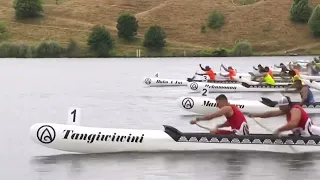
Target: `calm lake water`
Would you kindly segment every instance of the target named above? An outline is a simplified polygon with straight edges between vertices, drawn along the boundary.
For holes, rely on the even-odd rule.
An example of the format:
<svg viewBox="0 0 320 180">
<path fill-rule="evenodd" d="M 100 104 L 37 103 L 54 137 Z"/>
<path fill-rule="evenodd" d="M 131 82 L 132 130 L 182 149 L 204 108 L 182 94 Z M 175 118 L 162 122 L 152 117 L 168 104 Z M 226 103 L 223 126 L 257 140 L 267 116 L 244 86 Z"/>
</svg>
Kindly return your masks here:
<svg viewBox="0 0 320 180">
<path fill-rule="evenodd" d="M 271 153 L 164 153 L 147 153 L 143 154 L 131 153 L 92 155 L 73 155 L 63 152 L 42 147 L 32 142 L 29 138 L 29 128 L 32 124 L 44 122 L 65 123 L 67 119 L 68 107 L 75 106 L 82 109 L 81 124 L 85 126 L 107 127 L 114 128 L 163 129 L 162 124 L 172 125 L 183 131 L 204 131 L 188 123 L 192 118 L 189 114 L 178 107 L 176 101 L 179 97 L 188 95 L 189 90 L 185 87 L 153 88 L 146 88 L 143 84 L 144 77 L 153 76 L 157 73 L 164 78 L 185 79 L 192 76 L 197 69 L 200 73 L 199 64 L 208 65 L 218 71 L 222 62 L 227 66 L 231 65 L 241 71 L 251 71 L 253 65 L 260 63 L 264 65 L 271 65 L 298 59 L 312 59 L 313 57 L 252 57 L 248 58 L 192 58 L 94 59 L 0 59 L 1 102 L 0 119 L 1 144 L 0 153 L 1 179 L 16 180 L 28 180 L 43 179 L 47 180 L 66 179 L 71 180 L 134 179 L 154 179 L 158 180 L 179 179 L 207 179 L 222 180 L 263 179 L 274 180 L 319 179 L 320 157 L 316 154 L 294 155 L 287 155 Z M 280 97 L 279 93 L 257 94 L 247 93 L 229 93 L 229 98 L 259 99 L 263 95 L 275 100 Z M 282 124 L 284 120 L 264 120 L 263 124 L 274 129 Z M 316 125 L 320 123 L 315 116 Z M 254 130 L 260 132 L 259 127 Z M 299 95 L 292 98 L 298 99 Z M 209 95 L 215 97 L 215 93 Z M 320 100 L 316 95 L 315 99 Z"/>
</svg>

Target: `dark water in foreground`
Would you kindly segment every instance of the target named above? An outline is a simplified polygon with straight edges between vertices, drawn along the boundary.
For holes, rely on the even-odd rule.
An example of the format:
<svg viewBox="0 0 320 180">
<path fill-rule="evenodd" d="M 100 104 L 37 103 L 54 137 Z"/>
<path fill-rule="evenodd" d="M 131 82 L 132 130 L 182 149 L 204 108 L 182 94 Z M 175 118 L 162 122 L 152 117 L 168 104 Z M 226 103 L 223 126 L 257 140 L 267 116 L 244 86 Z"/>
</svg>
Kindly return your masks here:
<svg viewBox="0 0 320 180">
<path fill-rule="evenodd" d="M 320 166 L 320 156 L 313 154 L 296 155 L 269 153 L 242 153 L 236 152 L 194 153 L 128 153 L 93 155 L 71 155 L 63 152 L 45 148 L 33 143 L 29 138 L 29 128 L 32 124 L 43 122 L 64 123 L 67 119 L 67 111 L 70 106 L 76 106 L 82 109 L 81 125 L 88 126 L 123 128 L 152 129 L 162 129 L 162 124 L 168 124 L 174 126 L 183 131 L 203 131 L 196 127 L 188 124 L 191 119 L 188 113 L 180 109 L 175 102 L 179 97 L 188 95 L 188 89 L 184 87 L 160 88 L 144 88 L 142 82 L 144 77 L 151 76 L 158 72 L 161 77 L 167 78 L 184 79 L 193 75 L 197 69 L 199 73 L 198 63 L 209 64 L 217 70 L 222 62 L 226 65 L 232 65 L 240 71 L 252 71 L 252 66 L 258 63 L 271 65 L 295 59 L 309 59 L 313 57 L 273 57 L 261 58 L 215 58 L 164 59 L 160 58 L 152 59 L 88 59 L 84 60 L 74 59 L 53 60 L 49 59 L 16 60 L 14 59 L 0 60 L 1 102 L 0 119 L 0 141 L 2 145 L 0 149 L 0 178 L 13 180 L 56 179 L 80 180 L 125 179 L 212 179 L 218 180 L 251 179 L 285 180 L 290 179 L 318 179 L 320 176 L 317 170 Z M 233 93 L 228 96 L 234 98 L 258 99 L 264 94 L 258 93 Z M 272 119 L 262 123 L 272 129 L 279 127 L 279 120 Z M 272 93 L 267 96 L 273 100 L 281 96 L 277 93 Z M 315 117 L 317 125 L 319 120 Z"/>
</svg>

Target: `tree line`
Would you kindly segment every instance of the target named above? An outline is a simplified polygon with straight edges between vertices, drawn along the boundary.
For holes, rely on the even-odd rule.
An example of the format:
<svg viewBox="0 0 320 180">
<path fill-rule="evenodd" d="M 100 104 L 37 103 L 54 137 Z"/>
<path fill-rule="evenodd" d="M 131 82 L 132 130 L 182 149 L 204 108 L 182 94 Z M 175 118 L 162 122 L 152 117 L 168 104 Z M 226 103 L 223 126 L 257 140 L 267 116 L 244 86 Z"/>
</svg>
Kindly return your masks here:
<svg viewBox="0 0 320 180">
<path fill-rule="evenodd" d="M 6 43 L 2 43 L 0 46 L 0 57 L 75 57 L 79 54 L 85 54 L 76 41 L 71 39 L 67 47 L 63 48 L 58 42 L 49 40 L 42 41 L 36 46 L 22 44 Z M 290 18 L 293 22 L 302 23 L 307 23 L 315 37 L 320 37 L 320 8 L 319 4 L 316 8 L 309 7 L 308 0 L 293 0 L 290 10 Z M 87 39 L 87 43 L 90 56 L 103 57 L 112 56 L 111 52 L 115 47 L 115 41 L 108 30 L 102 25 L 93 26 Z M 15 15 L 16 19 L 29 19 L 44 16 L 44 13 L 41 0 L 14 0 L 13 7 L 15 10 Z M 204 56 L 249 56 L 253 54 L 252 47 L 248 41 L 237 41 L 232 49 L 220 48 L 199 51 L 197 55 Z M 123 13 L 118 17 L 117 24 L 117 36 L 129 42 L 134 39 L 139 28 L 139 23 L 135 16 L 128 13 Z M 167 35 L 160 25 L 151 25 L 145 33 L 142 45 L 144 47 L 151 50 L 160 50 L 166 46 L 166 41 Z M 206 33 L 206 27 L 213 29 L 220 29 L 225 23 L 225 17 L 220 11 L 214 10 L 208 17 L 206 25 L 202 24 L 200 32 L 202 33 Z M 4 23 L 0 23 L 0 40 L 5 40 L 10 35 Z"/>
</svg>

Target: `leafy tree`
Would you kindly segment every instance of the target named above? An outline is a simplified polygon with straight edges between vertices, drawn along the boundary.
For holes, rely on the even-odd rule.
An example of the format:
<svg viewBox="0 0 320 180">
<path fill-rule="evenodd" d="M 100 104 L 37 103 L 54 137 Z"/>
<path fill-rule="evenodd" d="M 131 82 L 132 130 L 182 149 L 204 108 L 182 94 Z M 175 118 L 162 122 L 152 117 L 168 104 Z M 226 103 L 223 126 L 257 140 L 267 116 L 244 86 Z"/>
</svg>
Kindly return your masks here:
<svg viewBox="0 0 320 180">
<path fill-rule="evenodd" d="M 314 9 L 312 14 L 310 18 L 309 19 L 308 24 L 312 32 L 315 37 L 320 37 L 320 5 L 318 4 L 315 9 Z"/>
<path fill-rule="evenodd" d="M 105 57 L 110 55 L 110 51 L 114 48 L 114 40 L 111 36 L 109 32 L 104 26 L 97 25 L 92 28 L 92 31 L 88 38 L 88 40 L 87 42 L 91 51 L 95 53 L 97 56 L 101 57 Z"/>
<path fill-rule="evenodd" d="M 146 33 L 145 32 L 143 44 L 144 46 L 145 47 L 153 49 L 159 49 L 163 48 L 166 44 L 166 34 L 162 28 L 158 25 L 152 25 L 152 27 L 151 25 Z"/>
<path fill-rule="evenodd" d="M 121 14 L 118 19 L 117 22 L 117 27 L 116 25 L 118 32 L 118 36 L 119 38 L 123 38 L 128 40 L 136 35 L 138 30 L 138 22 L 135 16 L 134 16 L 130 14 Z"/>
<path fill-rule="evenodd" d="M 36 51 L 37 57 L 42 58 L 60 57 L 61 57 L 62 53 L 64 53 L 64 48 L 57 42 L 49 40 L 43 40 L 45 41 L 41 41 L 41 42 L 36 49 Z"/>
<path fill-rule="evenodd" d="M 23 18 L 32 18 L 40 16 L 43 11 L 42 3 L 41 0 L 14 0 L 13 5 L 14 10 L 15 8 L 15 12 L 16 18 L 20 19 Z"/>
<path fill-rule="evenodd" d="M 234 47 L 232 53 L 232 55 L 237 56 L 251 56 L 253 53 L 253 51 L 250 43 L 246 41 L 239 41 Z"/>
<path fill-rule="evenodd" d="M 223 14 L 219 11 L 218 10 L 214 10 L 209 16 L 208 19 L 207 26 L 213 29 L 217 29 L 223 26 L 224 24 L 225 23 Z"/>
<path fill-rule="evenodd" d="M 312 9 L 308 4 L 308 0 L 294 0 L 291 6 L 290 11 L 290 19 L 295 22 L 299 22 L 304 23 L 308 22 L 309 19 L 312 13 Z"/>
</svg>

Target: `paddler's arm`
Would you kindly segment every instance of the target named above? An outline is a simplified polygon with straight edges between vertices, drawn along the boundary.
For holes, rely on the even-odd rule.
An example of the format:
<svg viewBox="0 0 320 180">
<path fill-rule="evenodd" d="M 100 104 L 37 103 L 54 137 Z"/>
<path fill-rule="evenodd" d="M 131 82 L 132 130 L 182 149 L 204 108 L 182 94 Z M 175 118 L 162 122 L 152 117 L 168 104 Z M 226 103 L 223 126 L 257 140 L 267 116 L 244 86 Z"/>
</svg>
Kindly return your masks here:
<svg viewBox="0 0 320 180">
<path fill-rule="evenodd" d="M 199 65 L 203 72 L 204 70 L 205 72 L 205 70 L 201 65 L 200 63 Z"/>
<path fill-rule="evenodd" d="M 253 68 L 254 70 L 258 70 L 254 65 Z"/>
<path fill-rule="evenodd" d="M 220 117 L 227 114 L 231 111 L 232 111 L 232 110 L 231 106 L 226 106 L 218 110 L 214 113 L 207 115 L 201 118 L 196 118 L 196 121 L 206 121 L 210 120 L 214 118 Z"/>
<path fill-rule="evenodd" d="M 277 110 L 273 111 L 269 111 L 262 113 L 244 113 L 246 114 L 250 117 L 255 117 L 266 118 L 275 117 L 283 115 L 284 115 L 286 114 L 282 111 L 280 110 Z"/>
<path fill-rule="evenodd" d="M 290 112 L 291 114 L 291 120 L 285 125 L 277 129 L 278 132 L 286 131 L 291 130 L 297 127 L 299 123 L 301 115 L 301 113 L 300 109 L 296 108 L 292 108 Z"/>
<path fill-rule="evenodd" d="M 225 121 L 225 122 L 216 126 L 216 128 L 230 127 L 230 123 L 229 125 L 228 121 Z"/>
<path fill-rule="evenodd" d="M 222 63 L 221 66 L 226 72 L 229 72 L 229 70 L 225 67 L 224 66 Z"/>
<path fill-rule="evenodd" d="M 308 93 L 308 89 L 305 87 L 303 87 L 301 93 L 301 99 L 300 106 L 304 105 L 304 104 L 307 99 Z"/>
</svg>

